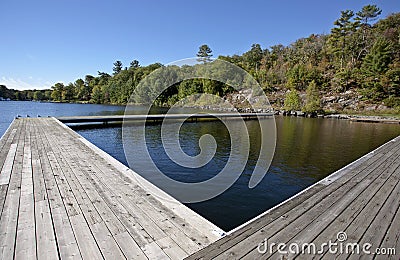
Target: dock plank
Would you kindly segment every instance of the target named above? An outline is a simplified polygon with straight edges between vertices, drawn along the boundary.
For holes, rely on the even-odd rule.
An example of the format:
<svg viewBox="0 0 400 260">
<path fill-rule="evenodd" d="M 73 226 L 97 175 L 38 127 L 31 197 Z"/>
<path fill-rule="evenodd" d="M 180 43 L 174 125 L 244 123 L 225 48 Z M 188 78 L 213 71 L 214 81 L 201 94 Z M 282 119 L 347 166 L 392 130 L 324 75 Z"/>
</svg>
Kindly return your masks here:
<svg viewBox="0 0 400 260">
<path fill-rule="evenodd" d="M 51 259 L 58 254 L 56 240 L 54 232 L 54 228 L 49 204 L 47 200 L 40 200 L 35 203 L 35 219 L 36 233 L 37 255 L 37 259 Z"/>
<path fill-rule="evenodd" d="M 388 230 L 382 242 L 379 246 L 379 248 L 386 248 L 391 250 L 394 249 L 396 250 L 397 254 L 400 247 L 400 233 L 398 229 L 399 229 L 400 223 L 400 206 L 397 210 L 396 214 L 392 221 Z M 397 259 L 395 255 L 391 255 L 387 257 L 390 259 Z"/>
<path fill-rule="evenodd" d="M 16 141 L 17 143 L 17 151 L 15 157 L 7 192 L 0 220 L 0 259 L 13 259 L 15 254 L 15 240 L 17 231 L 17 227 L 19 210 L 19 206 L 21 190 L 21 176 L 24 152 L 23 154 L 24 148 L 26 124 L 27 123 L 18 121 L 20 132 Z"/>
<path fill-rule="evenodd" d="M 58 253 L 61 259 L 81 259 L 82 257 L 78 247 L 76 239 L 69 219 L 65 208 L 62 201 L 61 195 L 57 187 L 49 159 L 48 159 L 46 150 L 48 149 L 49 144 L 44 141 L 43 133 L 38 129 L 40 128 L 38 123 L 34 121 L 33 123 L 37 139 L 37 148 L 41 164 L 42 171 L 44 179 L 44 183 L 46 188 L 47 198 L 50 208 L 51 215 L 53 222 L 54 231 L 57 243 Z"/>
<path fill-rule="evenodd" d="M 35 208 L 35 217 L 36 239 L 36 243 L 37 259 L 51 259 L 53 255 L 58 255 L 58 252 L 53 222 L 44 179 L 43 171 L 41 165 L 42 163 L 38 151 L 39 148 L 37 138 L 39 137 L 34 123 L 32 124 L 31 135 L 31 140 L 32 166 Z"/>
<path fill-rule="evenodd" d="M 10 176 L 11 178 L 12 169 L 13 167 L 6 169 L 4 165 L 7 157 L 11 155 L 9 150 L 13 149 L 12 145 L 17 145 L 22 128 L 20 125 L 21 121 L 14 120 L 7 131 L 0 140 L 3 144 L 2 148 L 5 148 L 1 150 L 0 151 L 0 157 L 2 157 L 2 161 L 0 161 L 1 165 L 2 165 L 1 169 L 5 171 L 10 171 Z M 5 185 L 0 185 L 0 215 L 3 210 L 4 205 L 6 198 L 8 189 L 9 177 L 7 176 L 0 176 L 1 179 L 3 179 L 3 182 L 7 182 L 7 184 Z M 10 135 L 12 131 L 13 132 L 12 137 L 11 139 Z M 15 154 L 14 156 L 14 161 L 15 159 Z M 16 150 L 17 146 L 15 146 Z M 17 149 L 15 152 L 16 153 Z"/>
<path fill-rule="evenodd" d="M 80 251 L 82 255 L 83 259 L 102 259 L 103 256 L 98 245 L 95 240 L 91 231 L 87 223 L 82 214 L 80 214 L 69 217 Z"/>
<path fill-rule="evenodd" d="M 17 150 L 17 144 L 11 144 L 10 147 L 10 149 L 8 153 L 3 166 L 1 170 L 0 177 L 0 185 L 8 185 L 9 183 L 12 170 L 14 162 L 15 155 Z"/>
<path fill-rule="evenodd" d="M 120 259 L 124 258 L 124 255 L 120 249 L 112 234 L 111 233 L 108 229 L 104 222 L 99 222 L 101 223 L 97 223 L 90 226 L 93 233 L 104 257 L 107 259 Z"/>
<path fill-rule="evenodd" d="M 27 135 L 25 136 L 26 140 L 25 140 L 23 160 L 21 185 L 20 204 L 18 219 L 18 225 L 16 243 L 16 250 L 15 259 L 36 259 L 36 245 L 35 222 L 35 207 L 33 193 L 33 180 L 31 155 L 30 136 L 29 134 L 30 130 L 29 126 Z"/>
<path fill-rule="evenodd" d="M 127 259 L 136 259 L 140 260 L 143 259 L 147 259 L 147 257 L 146 256 L 137 243 L 128 232 L 125 231 L 125 232 L 115 235 L 115 238 L 119 246 Z"/>
<path fill-rule="evenodd" d="M 7 152 L 8 151 L 11 144 L 14 144 L 18 142 L 18 138 L 20 131 L 21 130 L 19 126 L 20 126 L 21 120 L 14 120 L 10 125 L 9 127 L 0 140 L 0 165 L 3 165 L 6 158 Z"/>
</svg>

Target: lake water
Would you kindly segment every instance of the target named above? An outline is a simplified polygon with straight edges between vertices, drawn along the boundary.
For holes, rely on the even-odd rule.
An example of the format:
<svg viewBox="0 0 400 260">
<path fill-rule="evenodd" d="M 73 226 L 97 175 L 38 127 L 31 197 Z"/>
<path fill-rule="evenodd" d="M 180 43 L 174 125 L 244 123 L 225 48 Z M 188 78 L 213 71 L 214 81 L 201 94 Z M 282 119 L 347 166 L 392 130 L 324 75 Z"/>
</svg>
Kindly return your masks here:
<svg viewBox="0 0 400 260">
<path fill-rule="evenodd" d="M 259 127 L 256 121 L 246 121 L 250 137 L 251 149 L 248 162 L 245 169 L 235 184 L 222 194 L 206 202 L 187 204 L 188 206 L 226 231 L 230 230 L 254 217 L 351 162 L 400 134 L 400 125 L 363 123 L 350 122 L 345 120 L 308 118 L 282 117 L 275 117 L 277 128 L 277 146 L 271 166 L 261 183 L 253 189 L 248 188 L 248 183 L 259 153 L 257 145 L 259 139 L 258 132 Z M 205 133 L 213 135 L 217 141 L 218 147 L 215 157 L 206 165 L 199 170 L 183 170 L 178 166 L 170 161 L 162 148 L 159 136 L 161 125 L 148 125 L 146 131 L 147 136 L 152 138 L 148 141 L 149 152 L 159 168 L 169 176 L 174 179 L 186 181 L 209 178 L 223 168 L 229 156 L 230 145 L 229 134 L 220 121 L 213 122 L 187 123 L 182 128 L 180 139 L 184 151 L 190 154 L 198 148 L 198 138 Z M 125 108 L 121 106 L 75 104 L 38 103 L 34 102 L 0 102 L 0 136 L 4 132 L 17 114 L 24 116 L 29 115 L 34 117 L 38 115 L 45 116 L 98 115 L 122 114 Z M 127 165 L 122 144 L 122 127 L 111 127 L 101 128 L 75 129 L 78 133 L 123 163 Z M 143 113 L 143 109 L 139 107 L 134 113 Z M 163 112 L 163 108 L 152 112 Z M 140 173 L 140 166 L 136 171 Z"/>
</svg>

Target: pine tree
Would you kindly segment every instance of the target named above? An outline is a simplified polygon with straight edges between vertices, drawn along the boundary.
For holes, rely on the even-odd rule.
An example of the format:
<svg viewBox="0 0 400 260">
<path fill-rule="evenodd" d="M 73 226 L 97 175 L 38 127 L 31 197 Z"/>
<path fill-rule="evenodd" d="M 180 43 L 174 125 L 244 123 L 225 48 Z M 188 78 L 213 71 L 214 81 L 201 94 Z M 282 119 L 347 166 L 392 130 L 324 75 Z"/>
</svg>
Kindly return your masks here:
<svg viewBox="0 0 400 260">
<path fill-rule="evenodd" d="M 361 25 L 370 26 L 370 22 L 371 22 L 377 19 L 377 18 L 382 12 L 382 10 L 375 5 L 367 5 L 362 8 L 362 10 L 356 13 L 357 16 L 355 20 L 359 21 L 363 24 Z"/>
<path fill-rule="evenodd" d="M 368 30 L 371 26 L 371 22 L 377 19 L 378 17 L 382 12 L 382 10 L 375 5 L 367 5 L 362 8 L 362 10 L 356 13 L 357 17 L 354 19 L 358 22 L 361 23 L 362 31 L 362 48 L 361 52 L 366 52 L 367 38 L 367 32 Z"/>
<path fill-rule="evenodd" d="M 308 86 L 306 92 L 306 103 L 304 107 L 303 106 L 303 111 L 309 113 L 313 113 L 318 111 L 321 110 L 321 101 L 319 92 L 316 84 L 315 81 L 312 81 Z"/>
<path fill-rule="evenodd" d="M 211 61 L 212 53 L 212 51 L 208 45 L 204 44 L 200 46 L 197 55 L 198 59 L 196 60 L 200 62 L 206 63 L 210 61 Z"/>
<path fill-rule="evenodd" d="M 363 74 L 363 82 L 362 84 L 365 89 L 364 91 L 364 95 L 375 100 L 381 100 L 385 94 L 384 87 L 382 83 L 382 79 L 385 73 L 388 69 L 391 61 L 391 51 L 390 44 L 384 39 L 380 37 L 374 44 L 369 52 L 365 57 L 363 63 L 361 67 L 361 71 Z"/>
<path fill-rule="evenodd" d="M 122 66 L 123 66 L 121 61 L 117 60 L 119 61 L 114 62 L 113 65 L 114 65 L 113 69 L 114 75 L 116 75 L 122 70 Z"/>
<path fill-rule="evenodd" d="M 369 52 L 364 59 L 362 66 L 362 71 L 368 76 L 373 76 L 377 77 L 388 69 L 388 66 L 391 61 L 391 50 L 389 42 L 383 38 L 379 38 L 374 44 Z"/>
<path fill-rule="evenodd" d="M 130 64 L 130 68 L 136 68 L 140 67 L 139 61 L 137 60 L 133 60 Z"/>
<path fill-rule="evenodd" d="M 346 39 L 351 33 L 355 32 L 358 26 L 358 23 L 353 23 L 352 19 L 354 15 L 354 12 L 350 10 L 341 11 L 341 17 L 333 23 L 336 27 L 331 30 L 330 42 L 332 46 L 333 53 L 337 53 L 340 58 L 340 66 L 341 70 L 344 66 L 344 63 L 346 55 L 346 49 L 348 48 Z"/>
<path fill-rule="evenodd" d="M 297 111 L 301 109 L 301 102 L 299 94 L 297 90 L 293 89 L 286 93 L 285 98 L 284 105 L 284 109 L 288 111 Z"/>
</svg>

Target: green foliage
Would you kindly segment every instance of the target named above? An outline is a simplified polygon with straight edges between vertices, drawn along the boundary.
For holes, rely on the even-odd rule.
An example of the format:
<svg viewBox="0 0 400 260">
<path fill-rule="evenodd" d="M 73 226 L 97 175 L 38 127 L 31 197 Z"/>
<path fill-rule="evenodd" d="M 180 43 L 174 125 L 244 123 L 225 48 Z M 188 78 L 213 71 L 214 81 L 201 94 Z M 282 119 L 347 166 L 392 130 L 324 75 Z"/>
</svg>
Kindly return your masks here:
<svg viewBox="0 0 400 260">
<path fill-rule="evenodd" d="M 359 69 L 345 68 L 342 69 L 337 71 L 334 76 L 332 80 L 332 89 L 339 92 L 344 92 L 353 87 L 357 87 L 360 81 L 359 76 L 360 72 Z"/>
<path fill-rule="evenodd" d="M 284 107 L 285 110 L 292 111 L 296 111 L 301 109 L 301 101 L 298 90 L 293 89 L 289 91 L 288 91 L 285 96 Z"/>
<path fill-rule="evenodd" d="M 321 106 L 321 101 L 319 91 L 317 87 L 317 85 L 315 81 L 312 81 L 308 86 L 306 92 L 306 102 L 304 108 L 303 106 L 303 111 L 308 113 L 312 113 L 320 111 L 322 107 Z"/>
<path fill-rule="evenodd" d="M 261 48 L 260 44 L 253 44 L 248 52 L 246 52 L 242 55 L 243 59 L 246 63 L 245 65 L 248 70 L 253 70 L 253 68 L 256 72 L 259 69 L 261 60 L 262 60 L 263 56 L 263 51 Z"/>
<path fill-rule="evenodd" d="M 306 68 L 304 65 L 296 64 L 295 66 L 290 69 L 287 73 L 287 79 L 288 85 L 295 88 L 300 90 L 301 89 L 305 86 L 306 82 L 307 72 Z"/>
<path fill-rule="evenodd" d="M 140 67 L 139 61 L 137 60 L 133 60 L 130 64 L 130 68 L 134 68 L 133 69 Z"/>
<path fill-rule="evenodd" d="M 33 99 L 36 100 L 40 101 L 43 100 L 44 100 L 45 96 L 46 95 L 42 92 L 44 91 L 35 91 L 33 95 Z"/>
<path fill-rule="evenodd" d="M 63 100 L 64 84 L 62 83 L 56 83 L 52 88 L 53 90 L 51 94 L 51 97 L 53 101 L 57 101 L 62 102 Z"/>
<path fill-rule="evenodd" d="M 400 97 L 392 96 L 390 96 L 383 101 L 384 103 L 387 107 L 396 108 L 400 108 Z"/>
<path fill-rule="evenodd" d="M 358 27 L 358 23 L 352 21 L 354 14 L 354 12 L 350 10 L 341 11 L 341 17 L 334 22 L 335 27 L 331 30 L 331 34 L 329 40 L 329 47 L 330 52 L 334 54 L 339 60 L 340 64 L 340 70 L 345 66 L 345 64 L 348 60 L 349 55 L 345 55 L 352 49 L 355 48 L 354 41 L 349 41 L 349 37 L 356 31 Z M 354 44 L 348 44 L 352 42 Z"/>
<path fill-rule="evenodd" d="M 97 85 L 93 88 L 91 96 L 91 102 L 94 103 L 98 104 L 103 103 L 103 95 L 101 87 L 98 85 Z"/>
<path fill-rule="evenodd" d="M 75 86 L 71 83 L 69 83 L 64 89 L 63 93 L 63 97 L 65 101 L 70 102 L 74 100 L 75 94 Z"/>
<path fill-rule="evenodd" d="M 198 61 L 201 62 L 205 63 L 210 61 L 212 56 L 212 51 L 210 47 L 208 45 L 204 44 L 200 46 L 199 49 L 198 54 L 197 52 Z"/>
<path fill-rule="evenodd" d="M 187 80 L 183 81 L 179 84 L 178 91 L 178 98 L 181 99 L 182 99 L 194 94 L 202 93 L 202 83 L 201 81 L 197 79 L 192 79 L 194 80 Z"/>
<path fill-rule="evenodd" d="M 259 83 L 265 92 L 284 91 L 291 89 L 285 100 L 285 107 L 290 110 L 300 110 L 301 104 L 298 91 L 307 91 L 307 101 L 303 110 L 310 111 L 318 108 L 319 89 L 323 92 L 344 92 L 350 89 L 356 89 L 365 99 L 388 103 L 392 106 L 400 95 L 400 13 L 393 14 L 384 19 L 378 20 L 381 10 L 376 5 L 368 5 L 357 11 L 345 10 L 339 14 L 330 33 L 326 35 L 312 35 L 299 39 L 287 46 L 279 44 L 263 49 L 260 44 L 252 44 L 250 49 L 241 55 L 221 56 L 217 58 L 233 63 L 249 72 Z M 142 80 L 146 78 L 147 84 L 146 93 L 136 93 L 132 101 L 140 103 L 153 99 L 155 94 L 164 86 L 185 73 L 194 72 L 198 75 L 220 76 L 230 72 L 215 69 L 211 61 L 212 51 L 207 44 L 200 46 L 197 55 L 200 64 L 192 66 L 183 66 L 179 69 L 169 66 L 160 77 L 147 79 L 148 74 L 164 65 L 158 63 L 142 66 L 134 59 L 126 69 L 120 60 L 112 65 L 112 75 L 100 71 L 97 76 L 86 75 L 84 79 L 78 79 L 71 84 L 56 83 L 49 91 L 25 91 L 5 90 L 0 87 L 0 96 L 21 100 L 51 100 L 58 101 L 126 104 Z M 199 93 L 207 93 L 220 96 L 227 96 L 234 91 L 232 85 L 244 87 L 249 81 L 241 75 L 236 75 L 226 84 L 202 78 L 187 80 L 173 85 L 161 94 L 156 101 L 158 105 L 170 105 L 174 102 Z"/>
<path fill-rule="evenodd" d="M 15 99 L 19 100 L 18 99 L 15 94 L 19 93 L 9 89 L 4 85 L 0 85 L 0 97 L 6 99 Z"/>
<path fill-rule="evenodd" d="M 114 65 L 113 69 L 114 75 L 116 75 L 121 72 L 123 66 L 122 62 L 118 60 L 119 61 L 117 61 L 112 65 Z"/>
<path fill-rule="evenodd" d="M 381 78 L 381 83 L 386 94 L 390 96 L 399 97 L 400 97 L 400 67 L 395 67 L 397 68 L 392 68 L 387 71 Z"/>
<path fill-rule="evenodd" d="M 383 99 L 388 94 L 385 90 L 385 85 L 391 85 L 391 82 L 385 82 L 385 75 L 389 67 L 391 60 L 391 50 L 389 42 L 382 38 L 379 38 L 374 44 L 369 53 L 365 57 L 361 69 L 363 75 L 363 79 L 362 86 L 367 90 L 364 90 L 364 95 L 368 98 L 378 101 Z M 396 74 L 395 72 L 393 76 L 395 78 Z"/>
<path fill-rule="evenodd" d="M 0 99 L 24 101 L 29 100 L 41 101 L 50 100 L 51 98 L 51 91 L 49 90 L 25 90 L 21 91 L 19 90 L 9 89 L 4 85 L 0 85 Z"/>
<path fill-rule="evenodd" d="M 365 75 L 370 76 L 374 76 L 376 77 L 386 71 L 391 61 L 391 52 L 390 43 L 386 40 L 382 38 L 378 38 L 377 40 L 369 52 L 365 57 L 361 68 L 365 74 Z"/>
<path fill-rule="evenodd" d="M 370 26 L 370 22 L 374 21 L 382 12 L 382 10 L 375 5 L 367 5 L 363 7 L 362 10 L 356 13 L 357 17 L 356 20 L 361 22 L 363 25 Z"/>
</svg>

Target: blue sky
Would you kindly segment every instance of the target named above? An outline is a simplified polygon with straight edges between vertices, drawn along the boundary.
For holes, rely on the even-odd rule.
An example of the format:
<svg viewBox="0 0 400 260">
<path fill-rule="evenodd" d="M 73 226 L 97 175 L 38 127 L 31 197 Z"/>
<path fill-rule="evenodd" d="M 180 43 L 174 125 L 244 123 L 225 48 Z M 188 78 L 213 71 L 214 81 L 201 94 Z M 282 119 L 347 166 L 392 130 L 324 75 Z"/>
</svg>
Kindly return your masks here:
<svg viewBox="0 0 400 260">
<path fill-rule="evenodd" d="M 56 82 L 67 83 L 83 77 L 87 74 L 97 75 L 97 71 L 111 72 L 114 61 L 121 60 L 126 67 L 135 58 L 144 66 L 155 62 L 167 63 L 195 56 L 201 44 L 208 44 L 213 51 L 214 56 L 240 54 L 248 50 L 253 43 L 259 43 L 264 48 L 279 44 L 287 45 L 299 38 L 308 36 L 313 33 L 329 33 L 334 21 L 340 16 L 340 11 L 347 9 L 358 11 L 366 4 L 376 4 L 383 9 L 382 18 L 393 12 L 400 12 L 400 2 L 396 0 L 370 1 L 354 0 L 314 0 L 292 1 L 240 0 L 162 1 L 116 0 L 110 1 L 87 0 L 0 0 L 0 83 L 10 88 L 25 89 L 37 89 L 48 88 Z"/>
</svg>

